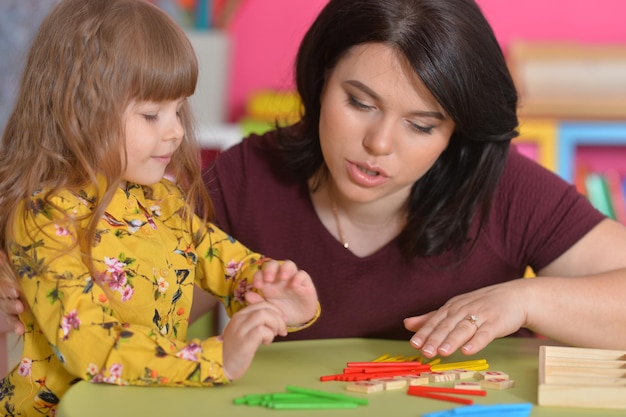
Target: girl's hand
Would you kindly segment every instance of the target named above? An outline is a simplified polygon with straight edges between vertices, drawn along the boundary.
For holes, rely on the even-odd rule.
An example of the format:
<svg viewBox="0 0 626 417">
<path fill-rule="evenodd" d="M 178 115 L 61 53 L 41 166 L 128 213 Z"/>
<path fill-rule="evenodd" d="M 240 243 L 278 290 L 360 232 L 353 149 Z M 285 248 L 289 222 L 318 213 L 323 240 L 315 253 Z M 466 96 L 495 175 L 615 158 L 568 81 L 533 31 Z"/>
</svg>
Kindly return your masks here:
<svg viewBox="0 0 626 417">
<path fill-rule="evenodd" d="M 318 299 L 315 287 L 309 274 L 301 270 L 291 261 L 279 262 L 272 260 L 264 264 L 262 270 L 257 272 L 253 279 L 253 286 L 263 295 L 253 292 L 246 293 L 246 299 L 250 302 L 257 302 L 263 299 L 280 309 L 286 315 L 288 326 L 295 327 L 308 322 L 316 316 L 318 305 Z"/>
<path fill-rule="evenodd" d="M 232 381 L 244 375 L 251 363 L 260 344 L 269 345 L 276 335 L 286 336 L 287 330 L 284 315 L 278 308 L 262 300 L 247 306 L 233 315 L 228 322 L 223 333 L 223 365 L 226 376 Z"/>
<path fill-rule="evenodd" d="M 527 318 L 524 307 L 524 280 L 520 279 L 479 289 L 475 291 L 453 297 L 439 309 L 423 315 L 411 317 L 404 320 L 404 324 L 407 329 L 416 333 L 411 339 L 411 343 L 416 349 L 421 349 L 424 356 L 431 358 L 437 355 L 448 356 L 460 348 L 463 354 L 471 355 L 476 353 L 485 347 L 496 338 L 506 336 L 518 330 L 526 324 Z"/>
<path fill-rule="evenodd" d="M 23 323 L 21 323 L 18 317 L 24 310 L 24 305 L 19 298 L 19 290 L 18 285 L 14 277 L 14 273 L 9 264 L 5 253 L 0 251 L 0 315 L 4 315 L 6 319 L 6 324 L 0 325 L 0 331 L 5 332 L 12 331 L 19 335 L 23 335 L 25 330 Z M 0 322 L 3 322 L 2 318 L 0 316 Z"/>
<path fill-rule="evenodd" d="M 11 295 L 0 298 L 0 315 L 4 316 L 6 320 L 0 318 L 0 322 L 5 322 L 5 324 L 0 325 L 0 332 L 8 332 L 12 331 L 18 335 L 23 335 L 25 330 L 23 323 L 19 319 L 18 315 L 24 311 L 24 305 L 20 299 L 15 295 Z"/>
</svg>

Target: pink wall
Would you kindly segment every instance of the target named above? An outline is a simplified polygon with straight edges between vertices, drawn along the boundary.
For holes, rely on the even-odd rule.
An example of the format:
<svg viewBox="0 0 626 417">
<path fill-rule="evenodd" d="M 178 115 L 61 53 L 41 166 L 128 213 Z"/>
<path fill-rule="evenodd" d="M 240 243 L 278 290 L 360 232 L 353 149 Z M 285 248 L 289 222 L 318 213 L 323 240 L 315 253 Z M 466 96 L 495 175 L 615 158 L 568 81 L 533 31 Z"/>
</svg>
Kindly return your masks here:
<svg viewBox="0 0 626 417">
<path fill-rule="evenodd" d="M 242 113 L 249 91 L 265 88 L 284 89 L 292 87 L 292 65 L 298 43 L 317 13 L 328 0 L 241 0 L 240 8 L 228 28 L 233 42 L 233 50 L 231 58 L 231 75 L 228 88 L 228 119 L 235 122 Z M 514 39 L 537 40 L 560 40 L 590 43 L 626 43 L 626 1 L 622 0 L 477 0 L 483 9 L 505 51 L 508 44 Z"/>
<path fill-rule="evenodd" d="M 620 0 L 477 0 L 491 24 L 498 38 L 505 49 L 510 41 L 519 38 L 526 40 L 555 40 L 574 41 L 588 43 L 626 43 L 626 26 L 624 22 L 626 15 L 626 2 Z"/>
<path fill-rule="evenodd" d="M 241 0 L 239 8 L 228 28 L 233 45 L 228 93 L 227 113 L 229 121 L 236 121 L 243 112 L 248 93 L 253 90 L 266 88 L 279 89 L 287 89 L 292 87 L 293 81 L 292 67 L 299 42 L 315 17 L 328 0 Z"/>
</svg>

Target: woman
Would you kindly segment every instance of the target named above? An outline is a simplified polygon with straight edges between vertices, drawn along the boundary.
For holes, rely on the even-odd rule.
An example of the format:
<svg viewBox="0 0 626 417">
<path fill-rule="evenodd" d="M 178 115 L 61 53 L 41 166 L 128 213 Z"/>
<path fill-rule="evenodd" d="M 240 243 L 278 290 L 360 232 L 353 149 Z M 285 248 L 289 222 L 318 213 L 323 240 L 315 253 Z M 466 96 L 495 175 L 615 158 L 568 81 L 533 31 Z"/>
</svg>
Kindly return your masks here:
<svg viewBox="0 0 626 417">
<path fill-rule="evenodd" d="M 517 94 L 493 31 L 474 0 L 330 0 L 304 37 L 296 61 L 296 85 L 303 102 L 301 122 L 259 137 L 251 136 L 218 157 L 213 168 L 205 172 L 205 182 L 211 193 L 219 225 L 246 245 L 275 258 L 290 258 L 313 276 L 323 313 L 315 325 L 287 339 L 342 337 L 408 338 L 425 356 L 448 355 L 459 349 L 465 354 L 475 354 L 495 338 L 530 330 L 572 345 L 611 348 L 626 347 L 626 306 L 614 295 L 626 292 L 626 228 L 599 214 L 575 188 L 516 152 L 509 143 L 517 134 Z M 526 267 L 531 266 L 539 278 L 522 279 Z"/>
</svg>

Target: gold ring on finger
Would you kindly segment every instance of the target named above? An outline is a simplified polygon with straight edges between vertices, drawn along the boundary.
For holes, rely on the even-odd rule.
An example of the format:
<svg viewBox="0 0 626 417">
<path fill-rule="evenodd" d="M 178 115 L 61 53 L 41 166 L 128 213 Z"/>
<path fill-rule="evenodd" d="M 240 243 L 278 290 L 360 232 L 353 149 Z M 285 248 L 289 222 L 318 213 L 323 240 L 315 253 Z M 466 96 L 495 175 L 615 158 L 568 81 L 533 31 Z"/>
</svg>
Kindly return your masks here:
<svg viewBox="0 0 626 417">
<path fill-rule="evenodd" d="M 478 322 L 477 324 L 478 318 L 477 316 L 472 314 L 473 315 L 468 315 L 463 319 L 467 320 L 476 327 L 477 330 L 479 327 Z"/>
</svg>

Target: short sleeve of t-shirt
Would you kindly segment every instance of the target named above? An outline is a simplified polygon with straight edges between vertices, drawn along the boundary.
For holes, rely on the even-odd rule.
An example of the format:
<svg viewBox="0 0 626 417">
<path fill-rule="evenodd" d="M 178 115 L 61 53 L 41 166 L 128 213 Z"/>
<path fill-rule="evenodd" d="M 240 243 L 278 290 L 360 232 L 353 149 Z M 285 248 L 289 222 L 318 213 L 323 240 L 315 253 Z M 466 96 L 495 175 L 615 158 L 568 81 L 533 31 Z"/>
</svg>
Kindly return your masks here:
<svg viewBox="0 0 626 417">
<path fill-rule="evenodd" d="M 575 186 L 566 182 L 558 176 L 518 152 L 513 146 L 494 199 L 492 214 L 488 222 L 488 235 L 498 242 L 496 250 L 500 250 L 504 259 L 515 260 L 515 263 L 528 264 L 536 271 L 545 267 L 557 258 L 606 217 L 593 207 L 586 198 L 577 191 Z"/>
</svg>

